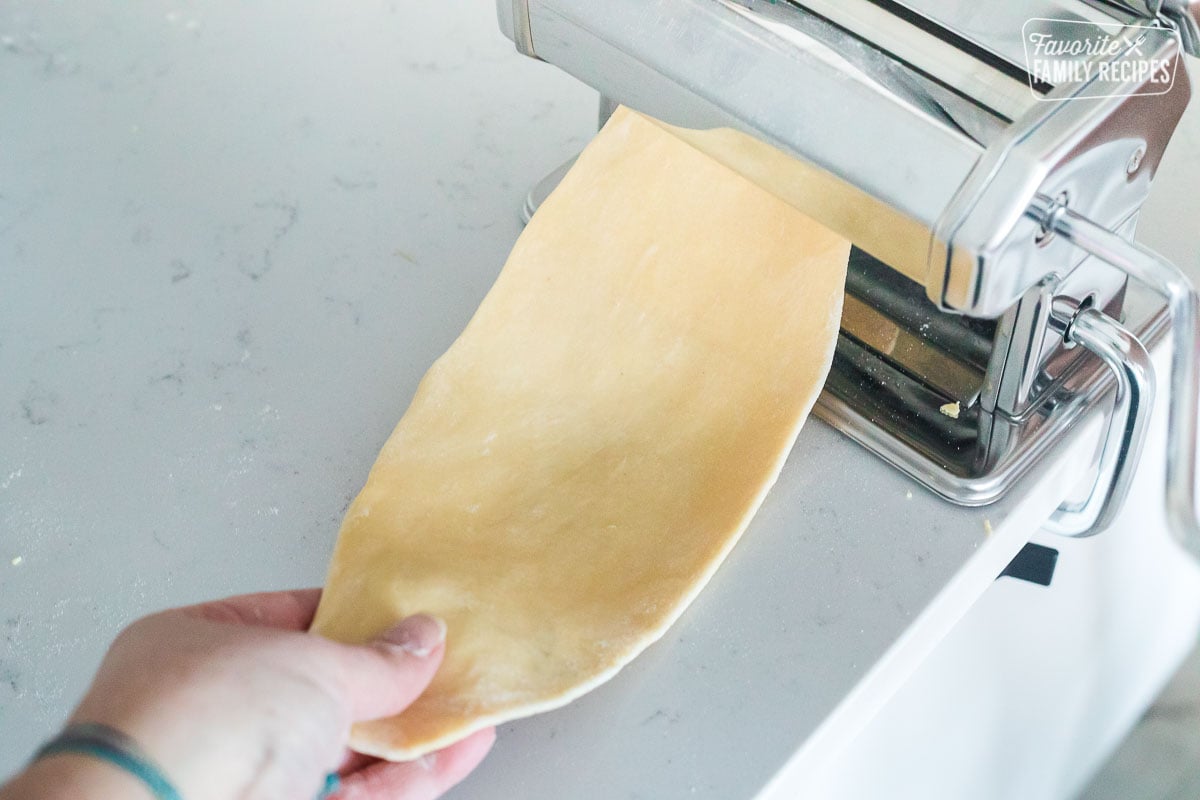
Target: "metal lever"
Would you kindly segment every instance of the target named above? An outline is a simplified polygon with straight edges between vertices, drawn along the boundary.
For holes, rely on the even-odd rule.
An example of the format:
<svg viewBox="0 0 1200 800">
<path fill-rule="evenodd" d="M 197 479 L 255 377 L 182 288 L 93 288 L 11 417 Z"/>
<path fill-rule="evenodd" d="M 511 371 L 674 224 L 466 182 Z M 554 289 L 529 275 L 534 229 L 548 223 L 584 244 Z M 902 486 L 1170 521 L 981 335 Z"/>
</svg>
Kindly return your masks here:
<svg viewBox="0 0 1200 800">
<path fill-rule="evenodd" d="M 1051 325 L 1062 333 L 1068 345 L 1079 344 L 1099 356 L 1113 373 L 1117 381 L 1116 394 L 1107 433 L 1103 441 L 1096 480 L 1086 498 L 1081 501 L 1062 504 L 1050 517 L 1046 527 L 1059 534 L 1079 537 L 1095 535 L 1109 526 L 1119 511 L 1129 491 L 1140 456 L 1153 403 L 1154 385 L 1153 370 L 1149 355 L 1140 342 L 1119 323 L 1095 308 L 1080 305 L 1063 298 L 1055 301 L 1051 314 Z"/>
<path fill-rule="evenodd" d="M 1200 402 L 1200 302 L 1189 280 L 1175 265 L 1147 248 L 1129 241 L 1069 209 L 1062 203 L 1038 194 L 1028 212 L 1042 224 L 1044 231 L 1057 233 L 1087 252 L 1119 268 L 1167 298 L 1172 332 L 1171 390 L 1167 452 L 1165 504 L 1170 529 L 1177 541 L 1195 557 L 1200 558 L 1200 523 L 1196 517 L 1197 433 Z"/>
</svg>

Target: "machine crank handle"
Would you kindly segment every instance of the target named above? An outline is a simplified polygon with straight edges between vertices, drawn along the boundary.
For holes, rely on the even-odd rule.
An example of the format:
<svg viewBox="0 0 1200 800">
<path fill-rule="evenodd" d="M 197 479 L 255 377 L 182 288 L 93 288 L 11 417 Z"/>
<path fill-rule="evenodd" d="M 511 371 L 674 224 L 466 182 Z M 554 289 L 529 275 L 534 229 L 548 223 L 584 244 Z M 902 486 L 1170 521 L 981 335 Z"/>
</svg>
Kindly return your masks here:
<svg viewBox="0 0 1200 800">
<path fill-rule="evenodd" d="M 1051 312 L 1051 325 L 1061 332 L 1066 343 L 1083 346 L 1098 356 L 1112 372 L 1116 380 L 1116 393 L 1107 431 L 1101 447 L 1097 477 L 1086 498 L 1076 502 L 1065 502 L 1050 516 L 1046 528 L 1062 535 L 1078 537 L 1095 535 L 1109 526 L 1123 505 L 1132 483 L 1141 452 L 1153 404 L 1154 376 L 1149 355 L 1140 342 L 1119 323 L 1095 308 L 1079 306 L 1064 299 L 1056 300 Z"/>
<path fill-rule="evenodd" d="M 1066 205 L 1039 194 L 1029 209 L 1029 214 L 1039 221 L 1045 231 L 1057 234 L 1089 253 L 1119 268 L 1165 297 L 1167 301 L 1171 326 L 1172 347 L 1166 476 L 1165 507 L 1171 532 L 1178 542 L 1195 557 L 1200 559 L 1200 525 L 1196 513 L 1197 435 L 1200 401 L 1200 302 L 1188 278 L 1173 264 L 1151 250 L 1129 241 L 1069 209 Z"/>
</svg>

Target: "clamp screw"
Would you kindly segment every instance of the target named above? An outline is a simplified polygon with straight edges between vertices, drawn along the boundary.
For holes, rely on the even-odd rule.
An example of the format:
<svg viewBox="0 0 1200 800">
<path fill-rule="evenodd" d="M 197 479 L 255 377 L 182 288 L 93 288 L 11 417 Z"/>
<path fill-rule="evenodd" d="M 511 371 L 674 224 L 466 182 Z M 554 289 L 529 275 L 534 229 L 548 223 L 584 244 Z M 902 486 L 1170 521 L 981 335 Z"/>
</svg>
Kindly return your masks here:
<svg viewBox="0 0 1200 800">
<path fill-rule="evenodd" d="M 1146 149 L 1145 145 L 1139 145 L 1130 156 L 1126 165 L 1126 172 L 1129 177 L 1138 171 L 1146 154 Z"/>
</svg>

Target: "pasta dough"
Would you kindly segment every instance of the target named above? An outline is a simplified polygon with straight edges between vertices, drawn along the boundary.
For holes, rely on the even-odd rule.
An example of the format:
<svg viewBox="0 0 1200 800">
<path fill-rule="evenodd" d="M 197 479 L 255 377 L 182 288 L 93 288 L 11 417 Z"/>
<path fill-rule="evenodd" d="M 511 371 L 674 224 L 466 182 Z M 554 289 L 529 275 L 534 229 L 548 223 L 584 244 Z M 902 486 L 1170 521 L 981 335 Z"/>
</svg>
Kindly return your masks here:
<svg viewBox="0 0 1200 800">
<path fill-rule="evenodd" d="M 461 336 L 429 370 L 345 517 L 313 630 L 334 639 L 363 643 L 412 612 L 436 613 L 448 626 L 445 660 L 428 690 L 401 715 L 355 726 L 353 749 L 394 760 L 412 759 L 489 725 L 560 706 L 610 678 L 664 632 L 705 584 L 747 524 L 775 478 L 824 381 L 837 335 L 849 244 L 776 198 L 636 113 L 621 108 L 584 152 L 518 240 L 500 276 Z"/>
</svg>

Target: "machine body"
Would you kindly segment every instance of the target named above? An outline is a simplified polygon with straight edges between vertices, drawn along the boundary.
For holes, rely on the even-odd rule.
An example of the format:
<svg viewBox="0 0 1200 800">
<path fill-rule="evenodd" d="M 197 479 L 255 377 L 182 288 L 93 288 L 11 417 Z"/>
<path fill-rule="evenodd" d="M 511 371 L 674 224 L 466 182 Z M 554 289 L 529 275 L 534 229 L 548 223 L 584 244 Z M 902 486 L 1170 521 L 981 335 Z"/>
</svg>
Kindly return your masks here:
<svg viewBox="0 0 1200 800">
<path fill-rule="evenodd" d="M 1116 396 L 1087 499 L 1065 506 L 1055 522 L 1064 533 L 1100 531 L 1119 506 L 1138 454 L 1155 383 L 1146 352 L 1168 329 L 1173 311 L 1160 284 L 1129 279 L 1130 266 L 1092 255 L 1099 246 L 1059 232 L 1069 218 L 1128 242 L 1168 141 L 1191 96 L 1183 50 L 1198 45 L 1194 4 L 1052 0 L 1016 4 L 918 0 L 610 0 L 497 0 L 501 26 L 523 53 L 551 62 L 601 91 L 603 110 L 621 102 L 662 121 L 697 146 L 853 241 L 846 302 L 834 366 L 816 413 L 940 495 L 962 505 L 982 505 L 998 499 L 1047 452 L 1061 445 L 1085 414 Z M 1030 43 L 1066 40 L 1107 42 L 1082 71 L 1053 84 L 1030 60 Z M 770 150 L 790 155 L 786 169 L 763 170 L 761 154 Z M 729 131 L 748 134 L 763 150 L 745 147 Z M 1126 68 L 1134 62 L 1155 64 L 1155 74 Z M 1194 353 L 1194 337 L 1177 336 Z"/>
</svg>

